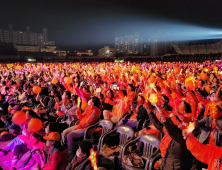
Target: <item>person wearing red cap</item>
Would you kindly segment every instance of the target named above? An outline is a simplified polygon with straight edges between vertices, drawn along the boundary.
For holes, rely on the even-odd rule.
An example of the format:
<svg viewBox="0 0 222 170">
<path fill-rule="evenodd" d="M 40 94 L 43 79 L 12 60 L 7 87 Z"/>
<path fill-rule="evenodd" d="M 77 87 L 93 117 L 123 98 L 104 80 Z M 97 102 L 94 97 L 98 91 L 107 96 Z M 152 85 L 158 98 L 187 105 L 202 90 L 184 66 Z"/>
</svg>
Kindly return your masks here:
<svg viewBox="0 0 222 170">
<path fill-rule="evenodd" d="M 68 151 L 61 145 L 60 140 L 60 136 L 58 132 L 51 132 L 49 135 L 44 137 L 44 138 L 46 141 L 46 146 L 50 147 L 51 149 L 51 151 L 49 155 L 48 153 L 47 159 L 47 163 L 45 165 L 44 170 L 65 170 L 68 164 L 67 155 Z"/>
</svg>

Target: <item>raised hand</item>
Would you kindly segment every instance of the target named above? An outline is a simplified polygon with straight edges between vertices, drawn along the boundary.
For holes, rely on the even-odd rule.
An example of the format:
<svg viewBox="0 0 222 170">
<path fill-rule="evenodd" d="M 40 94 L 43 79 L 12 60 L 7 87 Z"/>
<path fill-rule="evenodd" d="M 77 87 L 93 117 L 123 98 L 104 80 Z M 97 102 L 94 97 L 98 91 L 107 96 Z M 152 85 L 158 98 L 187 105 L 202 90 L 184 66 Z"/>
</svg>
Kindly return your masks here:
<svg viewBox="0 0 222 170">
<path fill-rule="evenodd" d="M 192 133 L 188 133 L 187 129 L 185 129 L 185 131 L 184 129 L 182 133 L 184 140 L 185 138 L 185 140 L 190 138 L 192 135 Z"/>
</svg>

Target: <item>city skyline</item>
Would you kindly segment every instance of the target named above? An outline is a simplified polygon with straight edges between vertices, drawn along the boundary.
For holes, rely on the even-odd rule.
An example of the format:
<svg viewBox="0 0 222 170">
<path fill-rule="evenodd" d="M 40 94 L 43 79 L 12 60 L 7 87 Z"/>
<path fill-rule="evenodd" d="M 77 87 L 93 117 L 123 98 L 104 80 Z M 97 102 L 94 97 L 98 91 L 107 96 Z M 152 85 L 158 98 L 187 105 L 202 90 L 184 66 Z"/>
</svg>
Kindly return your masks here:
<svg viewBox="0 0 222 170">
<path fill-rule="evenodd" d="M 43 28 L 41 33 L 32 32 L 29 26 L 26 26 L 25 30 L 18 30 L 14 29 L 12 25 L 10 24 L 9 23 L 8 28 L 0 28 L 0 41 L 3 42 L 9 43 L 13 43 L 14 47 L 17 45 L 36 45 L 40 47 L 43 47 L 49 45 L 55 46 L 55 42 L 53 41 L 49 41 L 48 39 L 48 35 L 47 28 Z"/>
<path fill-rule="evenodd" d="M 216 29 L 221 30 L 222 24 L 220 14 L 222 2 L 217 0 L 207 2 L 199 1 L 179 1 L 173 0 L 169 2 L 163 0 L 151 1 L 139 0 L 141 1 L 114 1 L 102 1 L 98 0 L 92 1 L 87 0 L 79 1 L 73 1 L 69 0 L 65 1 L 58 0 L 38 1 L 32 2 L 26 0 L 22 1 L 5 2 L 1 4 L 0 9 L 3 15 L 0 16 L 1 27 L 7 27 L 8 24 L 12 24 L 16 30 L 21 30 L 28 26 L 37 33 L 43 28 L 47 28 L 49 32 L 49 39 L 55 41 L 58 46 L 73 50 L 98 49 L 106 45 L 113 47 L 113 38 L 117 36 L 131 35 L 137 32 L 141 35 L 145 35 L 146 40 L 151 36 L 147 34 L 155 35 L 155 31 L 175 28 L 179 25 L 190 25 L 190 28 L 197 31 L 202 28 L 209 27 L 209 31 Z"/>
<path fill-rule="evenodd" d="M 111 55 L 112 56 L 115 54 L 122 56 L 122 54 L 127 55 L 156 56 L 168 54 L 173 54 L 178 51 L 175 49 L 175 45 L 184 46 L 189 45 L 189 41 L 178 41 L 169 34 L 170 33 L 158 31 L 148 38 L 144 39 L 144 35 L 141 35 L 137 33 L 131 35 L 119 36 L 115 36 L 114 43 L 108 46 L 105 43 L 93 49 L 89 49 L 73 50 L 73 51 L 65 47 L 61 50 L 66 50 L 70 54 L 74 55 L 77 54 L 77 56 L 85 55 L 111 56 L 106 54 L 106 51 L 110 51 L 108 48 L 115 49 Z M 24 30 L 15 30 L 10 23 L 7 28 L 0 28 L 0 42 L 13 43 L 15 48 L 19 51 L 21 51 L 21 49 L 30 51 L 30 49 L 37 52 L 38 51 L 42 52 L 45 51 L 54 53 L 56 49 L 61 49 L 61 46 L 55 46 L 55 41 L 48 41 L 48 32 L 47 28 L 42 28 L 42 33 L 38 33 L 31 31 L 30 27 L 26 26 Z M 194 41 L 192 41 L 191 45 L 197 43 Z M 38 46 L 39 48 L 34 47 L 34 45 Z M 53 48 L 47 47 L 48 46 L 53 46 Z M 105 49 L 100 47 L 105 46 Z M 200 41 L 198 41 L 200 46 Z M 208 42 L 208 40 L 204 43 Z M 29 45 L 33 47 L 29 47 Z"/>
</svg>

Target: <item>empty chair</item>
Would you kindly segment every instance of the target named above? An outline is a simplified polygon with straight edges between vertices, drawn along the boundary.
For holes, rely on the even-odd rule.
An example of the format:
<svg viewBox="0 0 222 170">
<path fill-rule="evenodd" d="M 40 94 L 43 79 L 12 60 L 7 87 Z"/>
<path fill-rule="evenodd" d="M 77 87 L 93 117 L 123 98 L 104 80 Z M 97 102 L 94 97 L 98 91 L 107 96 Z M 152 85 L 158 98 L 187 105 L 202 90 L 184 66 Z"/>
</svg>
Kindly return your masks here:
<svg viewBox="0 0 222 170">
<path fill-rule="evenodd" d="M 148 170 L 150 165 L 152 167 L 155 162 L 158 157 L 156 157 L 160 152 L 159 147 L 160 149 L 160 140 L 156 137 L 155 136 L 146 134 L 139 137 L 134 140 L 127 143 L 122 150 L 121 155 L 121 160 L 125 155 L 129 154 L 128 149 L 129 147 L 134 145 L 137 143 L 138 146 L 142 144 L 143 144 L 142 154 L 141 158 L 145 160 L 146 161 L 145 166 L 145 170 Z M 142 170 L 141 168 L 133 167 L 126 164 L 121 161 L 121 165 L 124 169 L 131 170 Z M 153 161 L 151 165 L 150 162 L 150 161 Z M 154 159 L 155 157 L 156 159 Z"/>
<path fill-rule="evenodd" d="M 112 161 L 117 165 L 120 167 L 122 165 L 118 162 L 120 162 L 121 154 L 121 150 L 120 153 L 118 156 L 107 156 L 103 153 L 102 148 L 105 143 L 105 141 L 107 138 L 107 137 L 117 133 L 119 134 L 119 143 L 118 145 L 121 149 L 122 151 L 123 146 L 133 138 L 134 134 L 134 132 L 132 128 L 128 126 L 122 125 L 124 126 L 121 126 L 105 134 L 100 138 L 100 142 L 99 142 L 100 144 L 98 154 L 98 158 L 100 154 L 101 155 L 108 159 Z M 115 163 L 114 161 L 115 159 Z M 117 166 L 116 168 L 118 168 Z"/>
<path fill-rule="evenodd" d="M 102 120 L 93 125 L 88 127 L 85 132 L 84 137 L 85 140 L 87 138 L 87 134 L 89 131 L 90 130 L 93 128 L 98 127 L 102 127 L 102 132 L 101 136 L 106 133 L 110 131 L 113 127 L 113 123 L 109 120 Z"/>
<path fill-rule="evenodd" d="M 102 120 L 93 125 L 88 127 L 85 131 L 84 136 L 84 140 L 87 139 L 88 132 L 92 129 L 98 127 L 102 127 L 102 130 L 101 137 L 106 133 L 110 131 L 110 129 L 111 131 L 113 127 L 113 123 L 109 120 Z M 97 150 L 99 150 L 99 148 L 100 144 L 98 142 Z M 95 149 L 95 146 L 94 147 Z"/>
</svg>

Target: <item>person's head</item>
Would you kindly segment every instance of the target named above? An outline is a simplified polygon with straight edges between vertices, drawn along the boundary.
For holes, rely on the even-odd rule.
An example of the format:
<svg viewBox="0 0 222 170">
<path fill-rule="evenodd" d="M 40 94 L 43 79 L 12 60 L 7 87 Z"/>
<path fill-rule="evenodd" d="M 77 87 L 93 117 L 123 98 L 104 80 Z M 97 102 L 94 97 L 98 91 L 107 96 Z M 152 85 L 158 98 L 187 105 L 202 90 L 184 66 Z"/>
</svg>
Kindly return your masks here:
<svg viewBox="0 0 222 170">
<path fill-rule="evenodd" d="M 32 110 L 28 110 L 27 112 L 26 110 L 26 120 L 31 120 L 31 118 L 37 117 L 36 113 Z"/>
<path fill-rule="evenodd" d="M 21 78 L 22 80 L 26 80 L 26 76 L 23 74 L 21 74 Z"/>
<path fill-rule="evenodd" d="M 24 84 L 23 87 L 23 91 L 25 91 L 26 93 L 27 88 L 27 84 Z"/>
<path fill-rule="evenodd" d="M 187 113 L 191 113 L 192 112 L 191 109 L 190 103 L 189 105 L 187 102 L 183 101 L 181 101 L 178 108 L 180 113 L 185 113 L 183 112 Z"/>
<path fill-rule="evenodd" d="M 78 76 L 77 76 L 74 78 L 74 82 L 79 82 L 80 81 L 80 77 Z"/>
<path fill-rule="evenodd" d="M 71 96 L 71 95 L 70 91 L 64 91 L 62 97 L 63 100 L 70 100 Z"/>
<path fill-rule="evenodd" d="M 57 91 L 55 90 L 57 89 L 52 89 L 50 93 L 51 96 L 54 96 Z"/>
<path fill-rule="evenodd" d="M 139 105 L 143 105 L 145 101 L 144 97 L 142 95 L 138 95 L 137 100 L 137 102 Z"/>
<path fill-rule="evenodd" d="M 57 128 L 58 130 L 58 124 L 54 122 L 46 122 L 45 125 L 45 132 L 47 135 L 51 133 L 52 132 L 58 132 Z"/>
<path fill-rule="evenodd" d="M 163 104 L 167 103 L 168 105 L 169 101 L 169 98 L 165 95 L 162 94 L 161 101 L 162 105 Z"/>
<path fill-rule="evenodd" d="M 10 81 L 11 80 L 11 76 L 7 76 L 6 79 L 6 81 Z"/>
<path fill-rule="evenodd" d="M 78 99 L 78 95 L 73 95 L 72 94 L 71 99 L 73 103 L 73 104 L 77 104 Z"/>
<path fill-rule="evenodd" d="M 2 81 L 6 81 L 6 76 L 3 76 L 2 79 Z"/>
<path fill-rule="evenodd" d="M 42 77 L 39 77 L 37 81 L 39 83 L 41 83 L 43 81 Z"/>
<path fill-rule="evenodd" d="M 2 86 L 6 86 L 6 81 L 2 81 L 1 85 L 2 83 Z"/>
<path fill-rule="evenodd" d="M 30 84 L 24 84 L 23 86 L 23 90 L 29 94 L 31 92 L 31 88 Z"/>
<path fill-rule="evenodd" d="M 204 81 L 203 80 L 199 80 L 198 83 L 198 88 L 202 88 L 202 87 L 204 83 Z"/>
<path fill-rule="evenodd" d="M 43 96 L 48 96 L 48 88 L 46 87 L 45 87 L 41 88 L 41 90 L 40 95 Z"/>
<path fill-rule="evenodd" d="M 106 97 L 110 99 L 113 99 L 114 98 L 114 94 L 112 90 L 110 89 L 109 88 L 106 92 Z"/>
<path fill-rule="evenodd" d="M 46 146 L 49 147 L 55 147 L 56 145 L 60 145 L 60 134 L 57 132 L 51 132 L 49 135 L 44 137 L 44 138 L 46 141 Z"/>
<path fill-rule="evenodd" d="M 37 77 L 36 76 L 34 77 L 33 78 L 34 83 L 37 83 Z"/>
<path fill-rule="evenodd" d="M 96 83 L 101 84 L 102 84 L 102 81 L 100 76 L 98 76 L 96 80 Z"/>
<path fill-rule="evenodd" d="M 103 88 L 108 88 L 108 83 L 106 82 L 103 83 Z"/>
<path fill-rule="evenodd" d="M 41 81 L 40 83 L 41 87 L 45 87 L 45 81 Z"/>
<path fill-rule="evenodd" d="M 28 81 L 32 80 L 32 75 L 30 73 L 28 76 Z"/>
<path fill-rule="evenodd" d="M 217 77 L 214 77 L 212 81 L 214 83 L 219 84 L 219 79 L 218 81 Z"/>
<path fill-rule="evenodd" d="M 216 77 L 215 74 L 211 73 L 209 77 L 210 81 L 211 81 Z"/>
<path fill-rule="evenodd" d="M 94 96 L 95 97 L 93 97 L 88 101 L 88 105 L 91 106 L 99 107 L 101 103 L 100 102 L 99 98 Z"/>
<path fill-rule="evenodd" d="M 156 88 L 157 92 L 161 92 L 161 87 L 160 86 L 156 86 Z"/>
<path fill-rule="evenodd" d="M 104 96 L 101 92 L 98 97 L 99 98 L 101 103 L 103 102 Z"/>
<path fill-rule="evenodd" d="M 221 114 L 220 110 L 218 106 L 214 105 L 215 106 L 210 107 L 208 113 L 209 111 L 210 116 L 214 119 L 218 119 L 221 115 Z"/>
<path fill-rule="evenodd" d="M 80 85 L 80 81 L 76 81 L 74 83 L 73 81 L 73 85 L 76 87 L 79 87 Z"/>
<path fill-rule="evenodd" d="M 135 87 L 131 84 L 129 84 L 127 88 L 129 91 L 135 91 Z"/>
<path fill-rule="evenodd" d="M 212 92 L 210 96 L 210 100 L 213 102 L 217 100 L 218 100 L 218 94 L 217 96 L 216 92 Z"/>
<path fill-rule="evenodd" d="M 12 81 L 11 82 L 11 86 L 14 88 L 18 87 L 17 86 L 16 82 Z"/>
<path fill-rule="evenodd" d="M 85 158 L 89 156 L 90 154 L 90 150 L 92 147 L 92 143 L 91 142 L 87 140 L 82 140 L 84 141 L 81 141 L 78 143 L 79 147 L 77 151 L 76 152 L 76 156 L 79 158 Z"/>
<path fill-rule="evenodd" d="M 84 85 L 82 86 L 83 92 L 87 93 L 85 92 L 89 92 L 89 86 L 88 85 Z"/>
</svg>

